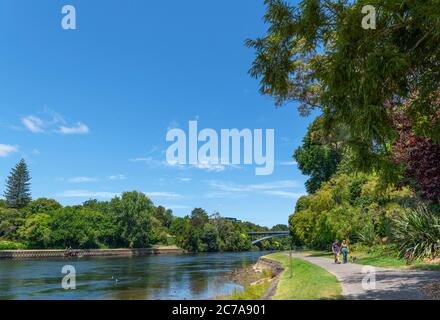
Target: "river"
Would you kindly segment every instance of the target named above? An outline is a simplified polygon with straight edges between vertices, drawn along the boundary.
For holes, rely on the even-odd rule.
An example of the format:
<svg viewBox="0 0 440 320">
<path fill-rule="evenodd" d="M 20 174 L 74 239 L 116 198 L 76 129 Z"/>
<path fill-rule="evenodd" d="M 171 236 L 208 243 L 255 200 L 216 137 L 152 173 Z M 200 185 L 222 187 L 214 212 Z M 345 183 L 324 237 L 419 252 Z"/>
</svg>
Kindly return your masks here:
<svg viewBox="0 0 440 320">
<path fill-rule="evenodd" d="M 227 295 L 237 290 L 244 289 L 239 284 L 232 282 L 230 275 L 233 270 L 254 264 L 260 256 L 267 252 L 243 252 L 241 253 L 224 253 L 190 254 L 167 256 L 122 257 L 34 260 L 0 260 L 0 299 L 48 299 L 53 300 L 62 299 L 66 300 L 79 299 L 121 299 L 166 300 L 186 299 L 190 300 L 207 299 L 218 296 Z M 67 265 L 74 266 L 76 273 L 76 290 L 63 290 L 61 283 L 66 274 L 62 274 L 62 268 Z"/>
</svg>

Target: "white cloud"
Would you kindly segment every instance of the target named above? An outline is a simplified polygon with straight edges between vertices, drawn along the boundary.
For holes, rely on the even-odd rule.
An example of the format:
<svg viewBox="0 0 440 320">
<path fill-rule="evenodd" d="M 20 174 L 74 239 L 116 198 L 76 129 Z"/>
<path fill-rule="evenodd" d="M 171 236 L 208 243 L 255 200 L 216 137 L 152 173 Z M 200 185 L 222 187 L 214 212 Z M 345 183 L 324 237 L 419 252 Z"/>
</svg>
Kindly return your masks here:
<svg viewBox="0 0 440 320">
<path fill-rule="evenodd" d="M 174 198 L 182 198 L 182 195 L 176 193 L 170 192 L 144 192 L 146 196 L 147 196 L 150 198 Z"/>
<path fill-rule="evenodd" d="M 301 186 L 297 181 L 293 180 L 281 180 L 265 183 L 255 184 L 241 185 L 232 183 L 213 180 L 208 183 L 213 187 L 225 191 L 232 192 L 255 191 L 260 191 L 276 189 L 285 188 L 295 188 Z"/>
<path fill-rule="evenodd" d="M 128 178 L 124 175 L 122 174 L 119 174 L 110 176 L 109 177 L 108 179 L 114 181 L 126 180 Z"/>
<path fill-rule="evenodd" d="M 44 117 L 42 118 L 33 115 L 29 115 L 21 118 L 22 123 L 26 129 L 34 133 L 43 133 L 47 130 L 51 130 L 57 133 L 65 135 L 86 134 L 90 132 L 90 130 L 88 126 L 81 122 L 78 122 L 74 125 L 69 126 L 67 122 L 63 116 L 47 108 L 43 111 Z"/>
<path fill-rule="evenodd" d="M 188 164 L 180 164 L 176 162 L 168 162 L 166 161 L 162 163 L 166 165 L 167 166 L 172 167 L 184 170 L 186 169 L 190 169 L 192 168 L 202 170 L 209 172 L 222 172 L 228 168 L 232 168 L 239 169 L 240 167 L 239 165 L 214 163 L 210 162 L 200 162 L 196 164 L 192 165 Z"/>
<path fill-rule="evenodd" d="M 134 162 L 150 162 L 154 160 L 150 157 L 137 157 L 139 158 L 135 158 L 129 159 L 129 161 Z"/>
<path fill-rule="evenodd" d="M 214 181 L 209 181 L 209 185 L 214 188 L 220 190 L 220 192 L 211 192 L 204 195 L 211 198 L 226 197 L 237 197 L 241 194 L 254 193 L 269 195 L 292 198 L 297 198 L 303 195 L 303 193 L 300 193 L 287 191 L 284 189 L 289 189 L 301 187 L 301 186 L 297 181 L 293 180 L 280 180 L 266 183 L 252 184 L 243 185 L 227 182 L 212 180 Z"/>
<path fill-rule="evenodd" d="M 189 209 L 190 207 L 185 205 L 171 204 L 169 205 L 161 205 L 164 207 L 168 209 L 174 209 L 172 210 L 179 209 Z"/>
<path fill-rule="evenodd" d="M 215 192 L 209 192 L 204 194 L 204 197 L 207 198 L 226 198 L 233 199 L 242 198 L 247 196 L 247 194 L 243 192 L 222 191 L 219 191 Z"/>
<path fill-rule="evenodd" d="M 294 199 L 296 199 L 302 196 L 306 195 L 306 193 L 300 193 L 290 192 L 279 190 L 269 190 L 267 191 L 263 191 L 264 194 L 271 195 L 279 196 Z"/>
<path fill-rule="evenodd" d="M 250 188 L 256 190 L 272 189 L 287 188 L 293 188 L 302 187 L 302 184 L 301 184 L 294 180 L 280 180 L 276 181 L 267 183 L 253 184 L 249 185 Z"/>
<path fill-rule="evenodd" d="M 225 170 L 226 166 L 221 164 L 215 164 L 207 162 L 202 162 L 195 165 L 194 164 L 194 168 L 201 169 L 210 172 L 214 171 L 215 172 L 221 172 Z"/>
<path fill-rule="evenodd" d="M 40 133 L 44 132 L 44 122 L 40 118 L 33 116 L 26 116 L 21 119 L 24 126 L 30 131 L 34 133 Z"/>
<path fill-rule="evenodd" d="M 18 151 L 18 147 L 16 146 L 5 144 L 0 144 L 0 157 L 6 157 L 13 153 L 17 152 Z"/>
<path fill-rule="evenodd" d="M 120 195 L 120 193 L 95 191 L 83 190 L 67 190 L 57 195 L 60 197 L 67 198 L 104 198 L 109 199 Z"/>
<path fill-rule="evenodd" d="M 90 132 L 89 127 L 84 124 L 80 122 L 79 122 L 74 126 L 69 127 L 65 126 L 60 126 L 58 130 L 57 131 L 58 133 L 66 135 L 79 135 L 86 134 Z"/>
<path fill-rule="evenodd" d="M 87 177 L 76 177 L 69 179 L 69 182 L 72 183 L 89 183 L 99 181 L 95 178 Z"/>
<path fill-rule="evenodd" d="M 139 157 L 135 158 L 129 159 L 130 162 L 142 162 L 148 165 L 153 167 L 162 166 L 166 165 L 166 162 L 154 159 L 151 157 Z"/>
<path fill-rule="evenodd" d="M 67 190 L 63 192 L 58 194 L 57 196 L 65 198 L 100 198 L 109 199 L 121 195 L 121 193 L 114 192 L 98 191 L 94 191 L 79 189 L 73 190 Z M 183 196 L 179 194 L 171 192 L 144 192 L 145 195 L 150 198 L 176 199 L 182 198 Z"/>
<path fill-rule="evenodd" d="M 284 162 L 280 162 L 281 165 L 292 166 L 296 166 L 297 164 L 297 162 L 295 161 L 288 161 Z"/>
<path fill-rule="evenodd" d="M 135 158 L 129 159 L 129 161 L 134 162 L 143 162 L 148 165 L 154 167 L 162 166 L 184 170 L 191 169 L 191 168 L 203 170 L 209 172 L 221 172 L 228 168 L 233 168 L 238 169 L 242 168 L 238 165 L 228 164 L 217 164 L 210 162 L 200 162 L 194 165 L 188 164 L 181 164 L 176 161 L 163 161 L 155 159 L 151 157 L 139 157 Z"/>
</svg>

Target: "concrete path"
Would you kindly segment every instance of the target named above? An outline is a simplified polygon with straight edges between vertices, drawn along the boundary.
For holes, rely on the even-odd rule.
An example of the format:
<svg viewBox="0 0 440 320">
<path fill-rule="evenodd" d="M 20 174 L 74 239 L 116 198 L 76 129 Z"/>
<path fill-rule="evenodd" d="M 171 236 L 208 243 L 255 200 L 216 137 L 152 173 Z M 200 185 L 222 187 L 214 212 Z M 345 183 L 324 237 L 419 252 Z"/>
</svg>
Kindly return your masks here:
<svg viewBox="0 0 440 320">
<path fill-rule="evenodd" d="M 349 263 L 344 265 L 342 264 L 335 264 L 332 259 L 320 257 L 311 257 L 300 254 L 293 254 L 294 257 L 303 259 L 319 266 L 334 274 L 341 283 L 344 298 L 351 300 L 410 300 L 429 299 L 423 292 L 422 287 L 433 282 L 440 282 L 440 272 L 403 270 L 375 267 L 361 265 Z M 364 289 L 362 283 L 367 274 L 367 269 L 374 268 L 376 276 L 376 288 Z"/>
</svg>

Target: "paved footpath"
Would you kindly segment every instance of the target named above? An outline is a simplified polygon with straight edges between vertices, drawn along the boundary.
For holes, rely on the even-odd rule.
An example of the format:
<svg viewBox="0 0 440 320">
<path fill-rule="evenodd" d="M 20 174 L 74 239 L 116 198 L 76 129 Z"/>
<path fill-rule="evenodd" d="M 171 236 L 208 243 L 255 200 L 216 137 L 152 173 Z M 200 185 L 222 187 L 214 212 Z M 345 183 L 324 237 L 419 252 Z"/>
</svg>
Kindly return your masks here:
<svg viewBox="0 0 440 320">
<path fill-rule="evenodd" d="M 375 268 L 376 274 L 376 289 L 365 290 L 362 285 L 362 281 L 366 275 L 364 265 L 354 264 L 350 263 L 346 264 L 335 264 L 333 260 L 329 258 L 307 256 L 300 254 L 293 254 L 294 257 L 303 259 L 319 266 L 325 269 L 337 277 L 341 284 L 344 298 L 351 300 L 357 299 L 366 300 L 410 300 L 429 299 L 423 292 L 422 287 L 428 284 L 436 282 L 440 282 L 440 272 L 407 270 L 402 270 L 376 267 L 366 266 L 369 268 Z"/>
</svg>

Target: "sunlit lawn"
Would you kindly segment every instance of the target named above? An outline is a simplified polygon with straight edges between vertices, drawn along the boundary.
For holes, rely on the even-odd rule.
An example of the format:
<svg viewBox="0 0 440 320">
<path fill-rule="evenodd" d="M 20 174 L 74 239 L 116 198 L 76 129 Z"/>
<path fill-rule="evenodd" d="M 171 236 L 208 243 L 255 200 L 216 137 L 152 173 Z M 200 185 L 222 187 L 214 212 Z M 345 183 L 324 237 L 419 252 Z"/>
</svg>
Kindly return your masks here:
<svg viewBox="0 0 440 320">
<path fill-rule="evenodd" d="M 342 289 L 336 277 L 320 267 L 301 259 L 293 258 L 293 276 L 290 275 L 290 265 L 289 256 L 284 253 L 277 253 L 266 256 L 267 258 L 281 262 L 285 269 L 281 276 L 276 292 L 273 298 L 275 300 L 306 300 L 329 299 L 341 299 L 342 295 Z"/>
</svg>

